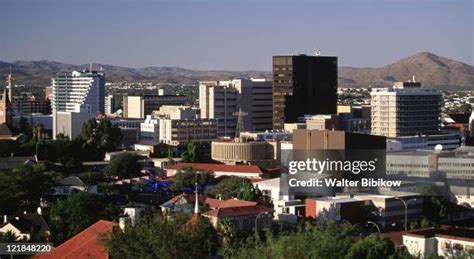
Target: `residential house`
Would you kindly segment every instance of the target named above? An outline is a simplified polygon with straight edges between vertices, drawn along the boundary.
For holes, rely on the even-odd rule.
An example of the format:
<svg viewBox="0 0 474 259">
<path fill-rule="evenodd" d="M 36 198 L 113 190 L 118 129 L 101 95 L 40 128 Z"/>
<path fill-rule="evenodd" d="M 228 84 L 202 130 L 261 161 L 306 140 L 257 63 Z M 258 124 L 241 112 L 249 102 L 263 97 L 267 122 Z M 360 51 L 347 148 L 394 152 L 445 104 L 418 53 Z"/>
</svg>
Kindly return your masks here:
<svg viewBox="0 0 474 259">
<path fill-rule="evenodd" d="M 100 242 L 100 238 L 105 234 L 110 233 L 115 226 L 116 228 L 116 223 L 104 220 L 100 220 L 95 223 L 66 241 L 54 249 L 51 253 L 43 254 L 37 254 L 32 258 L 39 259 L 46 259 L 55 258 L 59 259 L 74 258 L 85 258 L 104 259 L 108 259 L 109 257 L 108 253 L 104 244 Z"/>
<path fill-rule="evenodd" d="M 0 233 L 5 234 L 9 232 L 13 234 L 17 237 L 17 240 L 30 240 L 33 235 L 41 235 L 46 237 L 50 235 L 50 229 L 43 216 L 37 213 L 26 213 L 23 215 L 9 219 L 8 219 L 7 215 L 4 215 L 3 222 L 0 226 Z"/>
<path fill-rule="evenodd" d="M 267 179 L 271 177 L 271 173 L 262 169 L 258 166 L 254 165 L 228 165 L 222 164 L 200 163 L 177 163 L 177 164 L 166 167 L 166 176 L 170 177 L 183 170 L 183 168 L 192 168 L 193 170 L 204 171 L 212 171 L 215 177 L 226 176 L 236 176 L 245 178 L 250 179 Z"/>
</svg>

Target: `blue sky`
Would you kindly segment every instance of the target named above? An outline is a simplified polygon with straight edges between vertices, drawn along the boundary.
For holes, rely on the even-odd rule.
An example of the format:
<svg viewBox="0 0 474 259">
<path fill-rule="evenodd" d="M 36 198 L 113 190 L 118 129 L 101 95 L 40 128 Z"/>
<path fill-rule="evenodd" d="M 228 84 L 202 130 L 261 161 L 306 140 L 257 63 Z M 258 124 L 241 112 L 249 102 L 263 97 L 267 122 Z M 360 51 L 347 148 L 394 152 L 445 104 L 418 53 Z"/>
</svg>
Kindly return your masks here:
<svg viewBox="0 0 474 259">
<path fill-rule="evenodd" d="M 297 0 L 289 1 L 277 0 L 231 1 L 227 0 L 163 1 L 141 0 L 87 0 L 83 1 L 67 0 L 0 0 L 0 60 L 7 61 L 44 59 L 76 64 L 94 62 L 133 67 L 158 66 L 180 66 L 194 69 L 271 70 L 271 56 L 276 54 L 311 53 L 313 49 L 320 49 L 323 55 L 338 55 L 340 65 L 361 67 L 385 65 L 406 56 L 422 51 L 428 51 L 473 65 L 474 41 L 474 0 L 335 0 L 307 1 Z"/>
</svg>

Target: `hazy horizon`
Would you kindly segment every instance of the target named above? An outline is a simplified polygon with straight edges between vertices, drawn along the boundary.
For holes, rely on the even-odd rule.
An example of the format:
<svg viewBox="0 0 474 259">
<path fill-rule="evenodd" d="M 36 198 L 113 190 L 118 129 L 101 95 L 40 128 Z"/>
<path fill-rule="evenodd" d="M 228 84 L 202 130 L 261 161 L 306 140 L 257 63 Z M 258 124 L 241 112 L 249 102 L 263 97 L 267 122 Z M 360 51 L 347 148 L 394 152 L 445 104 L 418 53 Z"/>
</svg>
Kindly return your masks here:
<svg viewBox="0 0 474 259">
<path fill-rule="evenodd" d="M 322 54 L 339 56 L 339 66 L 362 67 L 379 67 L 395 62 L 399 59 L 425 51 L 473 65 L 474 45 L 473 19 L 474 13 L 473 1 L 468 0 L 452 1 L 443 0 L 431 1 L 426 0 L 414 1 L 403 0 L 321 1 L 233 1 L 198 0 L 192 1 L 174 1 L 120 0 L 116 1 L 34 0 L 0 0 L 0 60 L 7 62 L 39 60 L 48 60 L 77 65 L 86 64 L 90 62 L 135 68 L 167 66 L 201 70 L 228 70 L 237 71 L 252 70 L 271 71 L 271 56 L 279 54 L 310 54 L 314 49 L 321 50 Z"/>
</svg>

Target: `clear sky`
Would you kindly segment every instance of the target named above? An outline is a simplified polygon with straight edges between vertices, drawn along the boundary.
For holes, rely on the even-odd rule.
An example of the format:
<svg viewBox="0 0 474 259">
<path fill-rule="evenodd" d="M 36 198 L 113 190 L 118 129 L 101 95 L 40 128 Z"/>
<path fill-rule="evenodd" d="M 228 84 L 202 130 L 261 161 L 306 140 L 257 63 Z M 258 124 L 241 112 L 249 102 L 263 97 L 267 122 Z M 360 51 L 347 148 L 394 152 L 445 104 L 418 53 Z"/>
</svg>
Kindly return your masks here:
<svg viewBox="0 0 474 259">
<path fill-rule="evenodd" d="M 325 0 L 315 1 L 287 0 L 256 0 L 252 1 L 208 0 L 183 1 L 177 0 L 157 1 L 147 0 L 0 0 L 0 60 L 9 62 L 17 60 L 52 60 L 75 64 L 94 62 L 133 67 L 158 66 L 180 66 L 194 69 L 271 70 L 271 55 L 309 53 L 319 48 L 323 55 L 337 55 L 341 66 L 381 66 L 421 51 L 427 51 L 473 65 L 474 51 L 474 0 Z"/>
</svg>

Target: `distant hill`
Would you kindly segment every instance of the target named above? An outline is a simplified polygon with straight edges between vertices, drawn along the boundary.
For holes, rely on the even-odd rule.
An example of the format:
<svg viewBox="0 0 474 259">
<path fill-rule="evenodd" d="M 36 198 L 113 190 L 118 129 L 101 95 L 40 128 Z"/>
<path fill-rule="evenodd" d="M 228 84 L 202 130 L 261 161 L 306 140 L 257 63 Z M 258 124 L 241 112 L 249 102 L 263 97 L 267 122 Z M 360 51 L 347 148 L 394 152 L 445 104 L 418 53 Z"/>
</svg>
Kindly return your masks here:
<svg viewBox="0 0 474 259">
<path fill-rule="evenodd" d="M 158 83 L 176 83 L 195 84 L 200 80 L 221 80 L 235 78 L 251 77 L 258 78 L 269 78 L 272 73 L 263 71 L 243 71 L 239 72 L 233 71 L 216 71 L 192 70 L 179 67 L 148 67 L 136 69 L 105 64 L 94 64 L 94 70 L 102 66 L 106 74 L 107 81 L 113 82 L 122 81 L 150 81 Z M 42 60 L 40 61 L 18 61 L 10 63 L 0 61 L 0 77 L 5 78 L 11 65 L 13 71 L 16 83 L 31 85 L 35 84 L 42 85 L 50 85 L 53 77 L 58 74 L 63 73 L 70 72 L 74 70 L 83 70 L 89 68 L 89 64 L 79 65 L 66 64 L 53 61 Z"/>
<path fill-rule="evenodd" d="M 422 52 L 405 58 L 384 67 L 374 68 L 339 67 L 339 87 L 359 87 L 391 85 L 395 81 L 411 79 L 413 75 L 425 86 L 474 86 L 474 67 L 470 65 L 446 58 L 427 52 Z M 158 83 L 176 83 L 195 84 L 200 80 L 221 80 L 244 77 L 271 78 L 271 72 L 265 71 L 234 71 L 216 70 L 212 71 L 187 69 L 179 67 L 147 67 L 138 69 L 102 64 L 94 64 L 95 68 L 102 66 L 106 73 L 108 81 L 150 81 Z M 10 63 L 0 61 L 0 77 L 4 79 L 11 65 L 18 84 L 36 85 L 50 85 L 52 77 L 60 73 L 86 69 L 90 65 L 77 65 L 67 64 L 51 61 L 43 60 L 39 61 L 18 61 Z"/>
<path fill-rule="evenodd" d="M 414 75 L 417 81 L 422 82 L 422 85 L 429 86 L 472 86 L 474 90 L 474 67 L 470 65 L 443 57 L 427 52 L 421 52 L 411 56 L 407 57 L 384 67 L 376 68 L 363 68 L 343 67 L 339 68 L 339 86 L 378 86 L 391 85 L 395 81 L 401 81 L 411 79 Z"/>
</svg>

